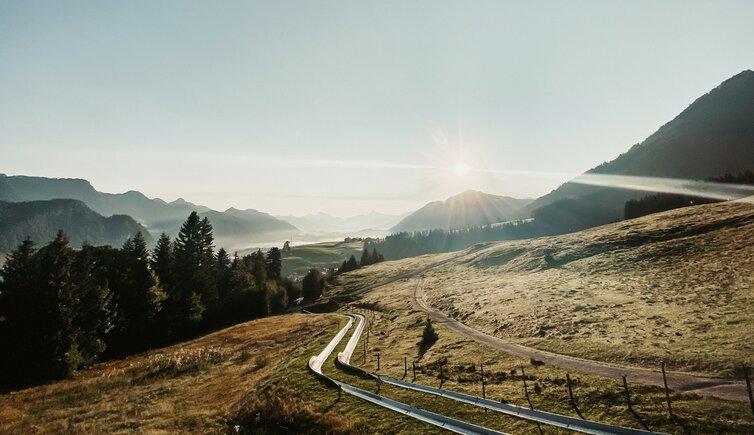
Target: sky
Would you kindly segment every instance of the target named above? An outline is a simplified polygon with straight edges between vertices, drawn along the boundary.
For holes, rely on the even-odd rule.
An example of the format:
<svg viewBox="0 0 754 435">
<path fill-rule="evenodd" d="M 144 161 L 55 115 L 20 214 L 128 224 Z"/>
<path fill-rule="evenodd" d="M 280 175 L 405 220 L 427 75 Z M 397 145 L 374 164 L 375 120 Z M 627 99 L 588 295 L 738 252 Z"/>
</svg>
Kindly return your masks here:
<svg viewBox="0 0 754 435">
<path fill-rule="evenodd" d="M 601 162 L 611 160 L 646 137 L 720 82 L 754 65 L 754 2 L 748 1 L 421 1 L 179 1 L 79 2 L 0 0 L 0 173 L 88 179 L 100 192 L 138 191 L 170 201 L 179 197 L 215 208 L 253 208 L 278 215 L 324 212 L 345 216 L 373 211 L 400 214 L 469 189 L 516 197 L 537 197 Z"/>
</svg>

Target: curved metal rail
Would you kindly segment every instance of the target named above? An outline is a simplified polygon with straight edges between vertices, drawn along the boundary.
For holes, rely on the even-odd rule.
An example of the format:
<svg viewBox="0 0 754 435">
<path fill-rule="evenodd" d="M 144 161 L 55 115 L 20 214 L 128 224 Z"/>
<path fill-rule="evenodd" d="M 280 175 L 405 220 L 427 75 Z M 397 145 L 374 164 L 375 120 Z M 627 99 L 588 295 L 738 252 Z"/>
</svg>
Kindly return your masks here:
<svg viewBox="0 0 754 435">
<path fill-rule="evenodd" d="M 453 432 L 462 434 L 499 435 L 503 433 L 421 409 L 372 393 L 333 379 L 322 373 L 322 366 L 353 324 L 354 315 L 347 314 L 348 322 L 318 355 L 310 357 L 309 366 L 313 373 L 327 382 L 341 389 L 347 393 L 372 403 L 416 419 L 445 429 Z M 356 339 L 351 338 L 345 349 L 352 354 L 363 329 L 364 320 L 363 316 L 356 315 L 360 317 L 360 322 L 355 334 Z"/>
<path fill-rule="evenodd" d="M 359 324 L 343 352 L 338 354 L 338 363 L 344 367 L 370 377 L 378 378 L 384 383 L 403 388 L 435 395 L 475 406 L 493 410 L 515 417 L 588 434 L 597 435 L 619 434 L 624 435 L 659 435 L 660 433 L 608 424 L 512 405 L 457 392 L 450 391 L 415 383 L 408 382 L 386 376 L 380 376 L 372 374 L 350 364 L 350 359 L 363 331 L 365 319 L 361 314 L 355 314 L 360 320 Z"/>
</svg>

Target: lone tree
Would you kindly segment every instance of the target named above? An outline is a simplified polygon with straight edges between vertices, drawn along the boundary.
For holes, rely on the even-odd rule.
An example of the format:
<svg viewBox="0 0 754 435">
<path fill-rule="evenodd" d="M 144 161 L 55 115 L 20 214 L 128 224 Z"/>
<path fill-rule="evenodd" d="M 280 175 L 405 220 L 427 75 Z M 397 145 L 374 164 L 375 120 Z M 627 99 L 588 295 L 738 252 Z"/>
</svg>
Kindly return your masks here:
<svg viewBox="0 0 754 435">
<path fill-rule="evenodd" d="M 425 322 L 421 341 L 419 343 L 419 353 L 421 358 L 424 354 L 439 338 L 439 337 L 432 324 L 432 320 L 428 317 Z"/>
<path fill-rule="evenodd" d="M 311 298 L 315 299 L 321 296 L 325 285 L 325 275 L 316 268 L 311 268 L 302 281 L 302 288 L 303 296 L 307 298 Z"/>
</svg>

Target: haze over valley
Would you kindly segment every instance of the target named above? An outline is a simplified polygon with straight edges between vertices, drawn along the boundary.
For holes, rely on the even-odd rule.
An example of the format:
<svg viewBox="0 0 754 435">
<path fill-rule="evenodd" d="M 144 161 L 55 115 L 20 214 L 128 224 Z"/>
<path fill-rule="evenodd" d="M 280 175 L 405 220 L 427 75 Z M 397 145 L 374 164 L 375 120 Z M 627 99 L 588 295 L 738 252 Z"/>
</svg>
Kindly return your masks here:
<svg viewBox="0 0 754 435">
<path fill-rule="evenodd" d="M 754 209 L 754 75 L 752 57 L 754 3 L 734 0 L 641 2 L 389 1 L 223 2 L 25 2 L 0 2 L 0 323 L 0 433 L 427 434 L 754 434 Z"/>
</svg>

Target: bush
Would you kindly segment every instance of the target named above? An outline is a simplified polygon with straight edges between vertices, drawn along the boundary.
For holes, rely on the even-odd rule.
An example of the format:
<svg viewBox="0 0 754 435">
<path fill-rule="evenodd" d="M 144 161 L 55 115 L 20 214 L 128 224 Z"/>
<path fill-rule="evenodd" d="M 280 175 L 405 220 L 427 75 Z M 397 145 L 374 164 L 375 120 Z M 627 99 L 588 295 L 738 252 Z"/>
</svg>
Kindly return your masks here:
<svg viewBox="0 0 754 435">
<path fill-rule="evenodd" d="M 354 425 L 346 418 L 338 414 L 320 411 L 296 396 L 292 390 L 272 385 L 259 392 L 252 393 L 243 400 L 234 418 L 229 421 L 229 428 L 233 430 L 236 425 L 241 433 L 266 433 L 329 434 L 353 434 L 365 432 Z"/>
<path fill-rule="evenodd" d="M 419 343 L 419 348 L 420 358 L 439 338 L 439 337 L 433 326 L 431 318 L 427 318 L 425 324 L 423 332 L 421 341 Z"/>
</svg>

